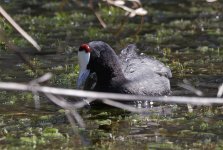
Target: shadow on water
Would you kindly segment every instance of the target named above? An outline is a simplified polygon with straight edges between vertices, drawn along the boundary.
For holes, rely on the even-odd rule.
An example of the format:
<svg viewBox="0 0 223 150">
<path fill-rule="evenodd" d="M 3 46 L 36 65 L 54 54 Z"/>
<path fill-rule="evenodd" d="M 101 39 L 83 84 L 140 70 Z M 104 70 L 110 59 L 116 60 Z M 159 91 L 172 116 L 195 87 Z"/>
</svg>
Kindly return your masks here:
<svg viewBox="0 0 223 150">
<path fill-rule="evenodd" d="M 219 1 L 211 3 L 188 0 L 183 2 L 169 0 L 164 2 L 160 0 L 142 1 L 149 14 L 144 19 L 144 25 L 141 31 L 137 36 L 132 35 L 140 22 L 138 17 L 131 19 L 126 23 L 118 37 L 114 33 L 119 31 L 120 22 L 125 17 L 122 11 L 102 5 L 99 11 L 109 27 L 105 29 L 101 29 L 99 22 L 90 10 L 86 6 L 80 7 L 71 2 L 64 4 L 58 1 L 47 2 L 43 1 L 21 1 L 7 0 L 1 1 L 2 5 L 24 29 L 34 37 L 43 48 L 43 52 L 39 54 L 9 26 L 1 19 L 0 25 L 6 32 L 10 40 L 20 47 L 37 69 L 34 73 L 15 55 L 9 50 L 4 48 L 4 43 L 0 42 L 0 81 L 6 81 L 27 82 L 35 78 L 37 74 L 50 71 L 56 75 L 46 85 L 70 88 L 75 87 L 75 81 L 77 77 L 76 67 L 77 61 L 76 52 L 81 43 L 92 40 L 104 40 L 119 52 L 122 48 L 131 43 L 136 43 L 141 52 L 155 57 L 171 67 L 173 74 L 171 85 L 174 95 L 184 95 L 191 96 L 195 94 L 179 87 L 179 83 L 188 83 L 204 92 L 204 96 L 216 96 L 219 84 L 223 83 L 222 69 L 223 63 L 223 34 L 222 27 L 223 20 L 222 11 L 223 3 Z M 223 148 L 223 137 L 222 106 L 195 106 L 193 113 L 188 112 L 187 106 L 183 105 L 156 104 L 150 109 L 149 114 L 135 114 L 107 106 L 96 107 L 79 110 L 87 126 L 86 130 L 76 128 L 82 137 L 75 135 L 62 110 L 48 101 L 45 97 L 41 97 L 41 110 L 35 110 L 31 93 L 10 92 L 0 91 L 0 124 L 1 128 L 0 135 L 0 148 L 12 149 L 16 147 L 21 148 L 50 148 L 59 149 L 75 147 L 81 149 L 84 140 L 85 148 L 118 149 L 147 149 L 178 149 L 201 148 L 206 149 Z"/>
</svg>

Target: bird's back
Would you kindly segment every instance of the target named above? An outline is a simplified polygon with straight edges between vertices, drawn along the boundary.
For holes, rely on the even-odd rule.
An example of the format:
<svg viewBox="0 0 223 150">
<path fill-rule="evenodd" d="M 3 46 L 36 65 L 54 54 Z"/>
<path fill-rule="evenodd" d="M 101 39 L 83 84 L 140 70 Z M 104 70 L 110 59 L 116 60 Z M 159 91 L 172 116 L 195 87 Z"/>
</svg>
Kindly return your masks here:
<svg viewBox="0 0 223 150">
<path fill-rule="evenodd" d="M 126 79 L 130 81 L 125 85 L 130 90 L 132 94 L 149 95 L 164 95 L 169 93 L 170 91 L 170 83 L 168 78 L 172 77 L 172 75 L 170 69 L 164 65 L 164 64 L 159 61 L 147 56 L 138 56 L 136 52 L 136 48 L 137 49 L 135 45 L 129 45 L 127 48 L 123 49 L 120 55 L 120 60 L 122 67 L 123 72 L 126 78 Z"/>
</svg>

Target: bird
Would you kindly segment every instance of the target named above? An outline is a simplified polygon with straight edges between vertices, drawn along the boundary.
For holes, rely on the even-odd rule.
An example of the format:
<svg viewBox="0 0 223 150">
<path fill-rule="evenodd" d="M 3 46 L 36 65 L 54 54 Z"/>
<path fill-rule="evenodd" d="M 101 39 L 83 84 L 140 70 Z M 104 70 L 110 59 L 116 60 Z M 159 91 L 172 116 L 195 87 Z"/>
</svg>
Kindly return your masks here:
<svg viewBox="0 0 223 150">
<path fill-rule="evenodd" d="M 120 55 L 118 56 L 110 45 L 102 41 L 90 41 L 92 42 L 82 44 L 79 49 L 78 53 L 79 73 L 77 81 L 77 88 L 95 91 L 100 92 L 107 92 L 127 94 L 143 95 L 154 96 L 158 96 L 167 95 L 171 93 L 170 82 L 169 78 L 171 78 L 172 74 L 170 68 L 166 66 L 161 62 L 151 57 L 144 55 L 138 55 L 136 45 L 132 44 L 129 45 L 121 51 Z"/>
</svg>

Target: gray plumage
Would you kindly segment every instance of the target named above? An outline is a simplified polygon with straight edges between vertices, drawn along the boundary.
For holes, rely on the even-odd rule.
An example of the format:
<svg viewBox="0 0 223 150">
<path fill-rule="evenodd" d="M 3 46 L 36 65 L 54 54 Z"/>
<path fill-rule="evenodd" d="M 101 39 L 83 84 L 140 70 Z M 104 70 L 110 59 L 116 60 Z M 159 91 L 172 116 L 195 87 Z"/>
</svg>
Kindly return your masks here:
<svg viewBox="0 0 223 150">
<path fill-rule="evenodd" d="M 115 54 L 114 50 L 107 44 L 101 41 L 95 41 L 88 43 L 92 50 L 90 61 L 87 68 L 91 70 L 91 76 L 87 80 L 85 84 L 85 88 L 83 89 L 98 91 L 106 92 L 123 93 L 132 94 L 147 95 L 154 96 L 165 95 L 170 93 L 170 83 L 168 78 L 172 77 L 170 69 L 164 65 L 164 64 L 157 60 L 147 56 L 141 56 L 136 53 L 136 49 L 137 49 L 135 45 L 130 45 L 121 51 L 121 53 L 119 57 Z M 92 86 L 95 82 L 96 82 L 96 86 Z"/>
<path fill-rule="evenodd" d="M 151 95 L 164 95 L 169 93 L 170 91 L 170 83 L 168 78 L 171 78 L 172 76 L 171 70 L 162 63 L 159 61 L 155 59 L 148 56 L 143 55 L 139 55 L 136 53 L 137 49 L 137 47 L 133 44 L 131 44 L 121 51 L 119 58 L 121 65 L 122 70 L 127 80 L 132 81 L 126 84 L 126 86 L 130 88 L 131 91 L 134 91 L 134 94 Z"/>
</svg>

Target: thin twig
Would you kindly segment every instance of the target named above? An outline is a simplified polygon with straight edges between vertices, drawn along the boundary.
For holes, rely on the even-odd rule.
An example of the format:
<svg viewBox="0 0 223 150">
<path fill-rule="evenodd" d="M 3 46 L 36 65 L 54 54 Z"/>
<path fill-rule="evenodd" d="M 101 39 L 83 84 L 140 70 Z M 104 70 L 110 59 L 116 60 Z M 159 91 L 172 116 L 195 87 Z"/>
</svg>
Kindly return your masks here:
<svg viewBox="0 0 223 150">
<path fill-rule="evenodd" d="M 100 23 L 103 28 L 106 28 L 108 26 L 106 24 L 101 17 L 101 15 L 99 13 L 92 9 L 92 10 Z"/>
<path fill-rule="evenodd" d="M 144 22 L 144 16 L 141 16 L 141 20 L 140 24 L 137 29 L 135 35 L 135 36 L 139 34 L 142 29 Z"/>
<path fill-rule="evenodd" d="M 0 13 L 14 28 L 28 41 L 39 51 L 41 51 L 41 48 L 40 47 L 37 43 L 31 36 L 27 34 L 27 32 L 22 29 L 11 17 L 0 5 Z"/>
<path fill-rule="evenodd" d="M 31 91 L 32 91 L 33 88 L 37 88 L 35 90 L 39 91 L 37 92 L 48 93 L 58 95 L 64 95 L 68 96 L 81 97 L 97 99 L 112 99 L 122 101 L 134 101 L 138 100 L 145 101 L 151 100 L 155 102 L 176 103 L 187 104 L 202 105 L 219 104 L 223 104 L 223 98 L 218 98 L 200 97 L 196 97 L 176 96 L 147 96 L 139 95 L 119 94 L 113 93 L 95 92 L 87 91 L 72 89 L 57 88 L 53 87 L 41 86 L 35 87 L 37 86 L 32 86 L 25 84 L 9 82 L 0 82 L 0 89 L 9 90 Z"/>
<path fill-rule="evenodd" d="M 96 17 L 100 23 L 103 28 L 106 28 L 108 26 L 106 24 L 101 17 L 101 15 L 97 12 L 96 12 L 94 8 L 93 3 L 94 2 L 90 1 L 88 6 L 94 13 Z"/>
<path fill-rule="evenodd" d="M 80 127 L 85 128 L 86 126 L 83 119 L 82 118 L 79 114 L 75 109 L 71 109 L 73 110 L 70 110 L 70 112 L 75 119 L 78 123 Z"/>
<path fill-rule="evenodd" d="M 178 84 L 178 86 L 185 89 L 190 91 L 194 93 L 198 96 L 203 96 L 203 92 L 202 91 L 197 89 L 191 85 L 182 83 L 180 84 Z"/>
<path fill-rule="evenodd" d="M 220 87 L 219 85 L 219 91 L 218 89 L 217 97 L 222 97 L 223 93 L 223 83 Z"/>
<path fill-rule="evenodd" d="M 121 23 L 118 28 L 116 32 L 115 30 L 115 37 L 118 37 L 121 33 L 122 29 L 123 31 L 124 26 L 128 20 L 126 16 L 121 22 Z"/>
<path fill-rule="evenodd" d="M 178 84 L 178 86 L 187 90 L 194 93 L 198 96 L 203 96 L 203 92 L 200 90 L 199 90 L 193 86 L 191 85 L 190 85 L 189 81 L 185 80 L 183 81 L 187 83 L 184 83 Z M 189 104 L 187 104 L 188 111 L 191 113 L 192 111 L 193 113 L 193 105 Z"/>
<path fill-rule="evenodd" d="M 111 0 L 105 0 L 108 4 L 118 7 L 122 9 L 128 13 L 130 14 L 127 14 L 131 17 L 134 17 L 136 15 L 143 16 L 147 14 L 147 11 L 141 7 L 136 9 L 131 8 L 124 5 L 124 0 L 123 3 L 117 3 L 117 1 Z M 140 1 L 131 1 L 134 2 L 139 2 L 140 5 L 139 6 L 141 5 Z"/>
<path fill-rule="evenodd" d="M 147 109 L 139 108 L 138 108 L 131 106 L 118 102 L 111 100 L 107 99 L 103 99 L 102 102 L 108 105 L 116 107 L 122 109 L 132 112 L 140 113 L 144 112 L 148 112 L 149 109 L 145 108 Z"/>
<path fill-rule="evenodd" d="M 80 126 L 81 127 L 85 128 L 85 125 L 83 120 L 80 115 L 79 115 L 75 109 L 76 109 L 74 105 L 65 100 L 64 98 L 55 96 L 54 95 L 45 93 L 46 96 L 53 102 L 59 106 L 65 109 L 65 110 L 69 110 L 70 113 L 75 119 Z"/>
<path fill-rule="evenodd" d="M 52 76 L 52 73 L 47 73 L 42 76 L 38 78 L 31 81 L 30 84 L 38 84 L 46 81 L 52 78 L 53 74 Z"/>
<path fill-rule="evenodd" d="M 85 146 L 90 144 L 91 143 L 89 139 L 87 138 L 89 137 L 87 137 L 83 134 L 79 132 L 74 119 L 72 116 L 72 114 L 70 110 L 65 110 L 66 117 L 67 117 L 70 123 L 73 130 L 73 131 L 76 135 L 77 137 L 78 135 L 79 139 L 81 139 L 83 145 L 85 145 Z"/>
<path fill-rule="evenodd" d="M 70 110 L 65 110 L 65 112 L 66 116 L 72 127 L 74 133 L 78 135 L 79 135 L 78 132 L 75 121 L 70 112 Z"/>
<path fill-rule="evenodd" d="M 73 104 L 75 108 L 83 108 L 85 106 L 89 106 L 91 102 L 95 101 L 97 99 L 93 99 L 89 98 L 87 99 L 83 99 L 82 101 L 78 102 L 77 102 L 74 104 Z"/>
<path fill-rule="evenodd" d="M 0 40 L 4 42 L 6 46 L 7 48 L 8 46 L 8 49 L 13 51 L 25 64 L 27 64 L 30 69 L 34 72 L 36 71 L 36 68 L 34 66 L 29 60 L 22 52 L 19 47 L 18 47 L 12 43 L 10 41 L 6 35 L 5 35 L 3 30 L 0 29 Z"/>
</svg>

